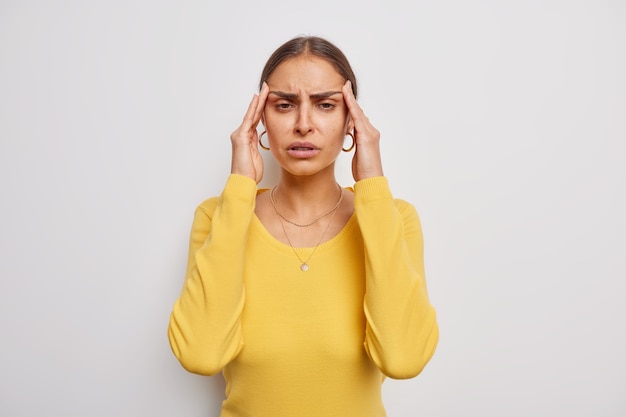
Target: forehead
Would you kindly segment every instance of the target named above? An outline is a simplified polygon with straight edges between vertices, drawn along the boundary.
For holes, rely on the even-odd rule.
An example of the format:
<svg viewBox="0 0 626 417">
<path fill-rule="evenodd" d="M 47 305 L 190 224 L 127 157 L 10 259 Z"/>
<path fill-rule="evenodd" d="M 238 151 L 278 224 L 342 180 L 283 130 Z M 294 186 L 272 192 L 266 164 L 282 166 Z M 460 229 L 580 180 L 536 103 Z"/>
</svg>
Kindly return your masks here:
<svg viewBox="0 0 626 417">
<path fill-rule="evenodd" d="M 345 83 L 345 79 L 339 74 L 332 64 L 325 60 L 311 55 L 305 55 L 289 59 L 281 63 L 268 78 L 267 82 L 271 88 L 278 88 L 286 91 L 293 90 L 303 89 L 311 91 L 324 91 L 331 88 L 339 89 Z"/>
</svg>

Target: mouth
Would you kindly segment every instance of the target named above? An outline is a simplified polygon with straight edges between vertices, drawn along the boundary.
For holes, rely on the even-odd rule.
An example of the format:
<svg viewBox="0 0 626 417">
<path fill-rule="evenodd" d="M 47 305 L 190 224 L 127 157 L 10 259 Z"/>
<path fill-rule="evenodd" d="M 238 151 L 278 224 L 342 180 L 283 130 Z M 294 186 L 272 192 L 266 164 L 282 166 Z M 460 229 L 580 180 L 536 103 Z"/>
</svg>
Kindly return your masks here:
<svg viewBox="0 0 626 417">
<path fill-rule="evenodd" d="M 311 158 L 315 156 L 319 153 L 320 149 L 316 146 L 311 143 L 307 142 L 294 142 L 287 147 L 287 153 L 291 156 L 298 159 L 306 159 Z"/>
<path fill-rule="evenodd" d="M 296 142 L 291 144 L 288 148 L 288 150 L 295 151 L 314 151 L 319 149 L 319 148 L 312 144 L 307 142 Z"/>
</svg>

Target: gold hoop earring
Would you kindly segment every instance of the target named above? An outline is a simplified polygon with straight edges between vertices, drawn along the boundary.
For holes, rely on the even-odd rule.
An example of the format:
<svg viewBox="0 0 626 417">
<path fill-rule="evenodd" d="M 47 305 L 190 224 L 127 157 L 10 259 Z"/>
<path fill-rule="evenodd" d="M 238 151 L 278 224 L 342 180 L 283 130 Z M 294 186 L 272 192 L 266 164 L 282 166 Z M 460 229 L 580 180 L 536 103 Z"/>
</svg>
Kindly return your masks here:
<svg viewBox="0 0 626 417">
<path fill-rule="evenodd" d="M 259 146 L 263 149 L 268 151 L 271 149 L 268 147 L 264 146 L 261 140 L 263 135 L 268 131 L 264 130 L 259 137 L 258 142 L 259 142 Z"/>
<path fill-rule="evenodd" d="M 356 144 L 356 140 L 354 136 L 351 132 L 347 132 L 347 135 L 351 137 L 352 139 L 352 145 L 347 149 L 343 147 L 342 146 L 342 151 L 346 152 L 350 152 L 354 148 Z"/>
</svg>

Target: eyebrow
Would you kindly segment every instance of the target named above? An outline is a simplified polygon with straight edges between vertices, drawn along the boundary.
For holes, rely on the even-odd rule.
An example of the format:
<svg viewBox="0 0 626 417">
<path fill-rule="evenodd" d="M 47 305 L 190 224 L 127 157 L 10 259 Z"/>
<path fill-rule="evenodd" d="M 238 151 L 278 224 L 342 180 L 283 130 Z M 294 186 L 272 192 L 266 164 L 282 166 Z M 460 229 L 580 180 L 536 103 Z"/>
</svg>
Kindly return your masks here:
<svg viewBox="0 0 626 417">
<path fill-rule="evenodd" d="M 325 92 L 309 95 L 311 99 L 325 99 L 337 94 L 344 94 L 340 91 L 329 91 Z M 281 91 L 271 91 L 267 94 L 274 94 L 282 98 L 292 100 L 299 98 L 299 95 L 295 93 L 289 93 Z"/>
</svg>

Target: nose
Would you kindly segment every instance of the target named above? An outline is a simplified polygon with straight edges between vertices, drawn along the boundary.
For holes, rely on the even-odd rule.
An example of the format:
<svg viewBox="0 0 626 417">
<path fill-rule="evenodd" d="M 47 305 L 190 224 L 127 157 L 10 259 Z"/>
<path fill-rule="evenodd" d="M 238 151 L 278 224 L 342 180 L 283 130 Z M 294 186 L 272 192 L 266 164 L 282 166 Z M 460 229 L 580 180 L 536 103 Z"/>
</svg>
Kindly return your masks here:
<svg viewBox="0 0 626 417">
<path fill-rule="evenodd" d="M 296 132 L 301 135 L 305 135 L 312 131 L 312 123 L 311 119 L 310 110 L 306 104 L 300 107 L 298 112 L 295 127 Z"/>
</svg>

